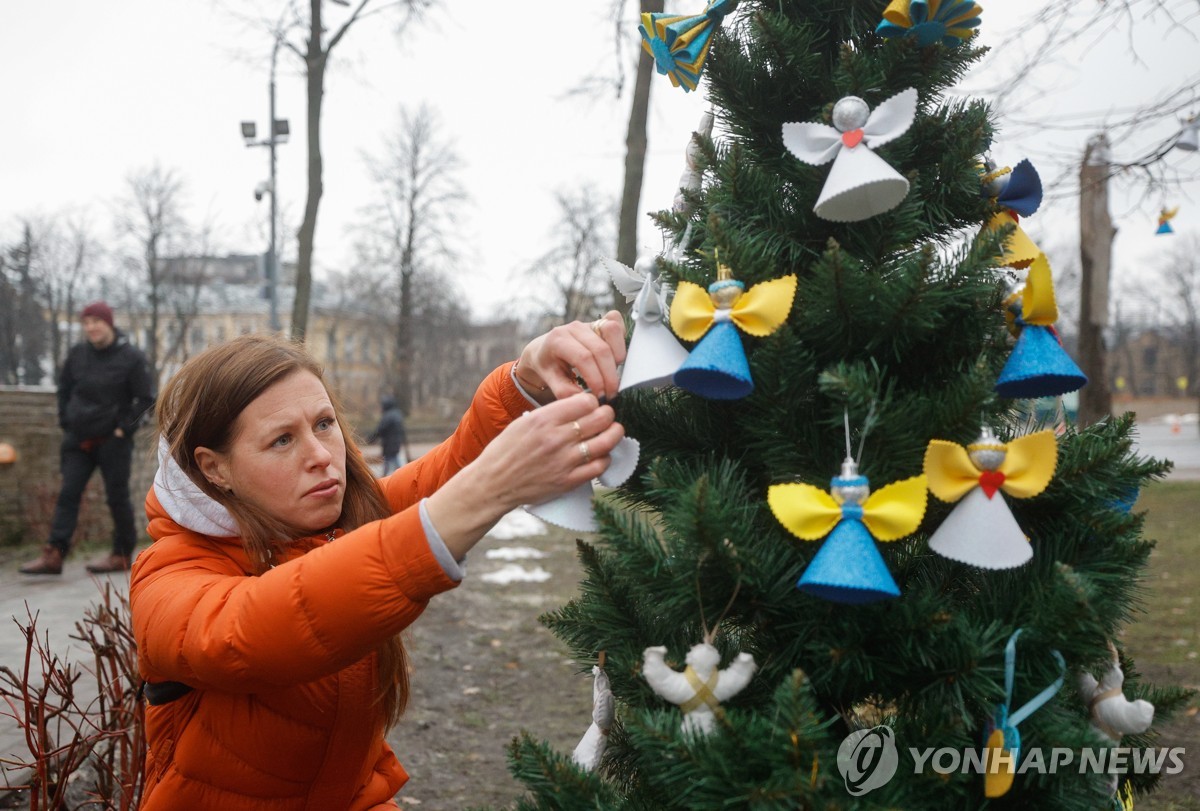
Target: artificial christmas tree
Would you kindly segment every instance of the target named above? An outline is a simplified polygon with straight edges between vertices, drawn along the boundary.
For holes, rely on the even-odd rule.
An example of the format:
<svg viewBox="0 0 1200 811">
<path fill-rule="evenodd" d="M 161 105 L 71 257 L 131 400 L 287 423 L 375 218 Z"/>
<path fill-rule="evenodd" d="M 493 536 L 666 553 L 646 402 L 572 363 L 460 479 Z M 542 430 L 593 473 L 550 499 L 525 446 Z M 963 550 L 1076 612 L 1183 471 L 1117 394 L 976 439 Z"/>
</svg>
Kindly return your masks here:
<svg viewBox="0 0 1200 811">
<path fill-rule="evenodd" d="M 1003 246 L 1015 226 L 987 227 L 1004 206 L 983 182 L 994 132 L 985 103 L 943 97 L 981 53 L 962 18 L 975 24 L 979 8 L 965 3 L 954 36 L 930 35 L 919 27 L 955 17 L 931 0 L 744 0 L 712 35 L 703 69 L 719 132 L 697 140 L 705 180 L 682 207 L 655 216 L 675 247 L 659 259 L 659 276 L 673 289 L 710 289 L 725 265 L 747 289 L 793 275 L 797 283 L 782 326 L 750 337 L 728 329 L 745 353 L 752 389 L 727 398 L 676 387 L 625 390 L 614 407 L 641 449 L 638 470 L 620 489 L 595 501 L 598 533 L 578 545 L 585 574 L 579 597 L 543 619 L 580 661 L 581 684 L 603 649 L 617 715 L 599 768 L 585 771 L 529 733 L 511 747 L 513 771 L 529 790 L 518 808 L 607 809 L 1108 809 L 1115 801 L 1108 775 L 1079 767 L 1082 755 L 1116 745 L 1093 729 L 1088 701 L 1070 687 L 1084 671 L 1102 676 L 1113 664 L 1110 646 L 1135 609 L 1138 579 L 1150 552 L 1130 498 L 1167 466 L 1132 454 L 1129 417 L 1041 435 L 1024 401 L 1003 398 L 994 387 L 1013 345 L 1005 324 L 1005 300 L 1026 272 L 1003 265 Z M 913 87 L 916 114 L 873 155 L 903 179 L 907 191 L 859 218 L 852 207 L 827 220 L 813 210 L 831 176 L 829 166 L 806 164 L 789 151 L 789 123 L 813 122 L 842 134 L 838 154 L 871 147 L 853 121 L 835 121 L 835 103 L 852 96 L 872 111 Z M 751 656 L 756 668 L 746 686 L 712 706 L 712 728 L 698 735 L 644 678 L 646 658 L 677 672 L 702 638 L 720 653 L 719 671 Z M 981 493 L 944 548 L 961 549 L 995 510 L 1010 513 L 1030 549 L 999 566 L 978 566 L 936 553 L 929 542 L 968 490 Z M 797 588 L 813 561 L 844 527 L 852 531 L 886 587 L 858 602 L 853 589 Z M 922 515 L 909 497 L 871 501 L 868 486 L 920 478 L 931 441 L 940 457 Z M 1184 698 L 1181 690 L 1146 686 L 1123 655 L 1125 697 L 1152 701 L 1160 718 Z M 869 535 L 856 525 L 894 503 L 904 511 L 903 536 Z M 1069 751 L 1072 764 L 1007 773 L 1002 754 L 1040 755 Z M 771 508 L 770 488 L 796 484 L 821 490 L 808 507 Z M 809 527 L 822 504 L 828 527 L 796 537 L 789 526 Z M 852 569 L 856 556 L 842 552 L 823 567 Z M 1152 746 L 1153 731 L 1123 738 L 1124 746 Z M 1142 790 L 1155 778 L 1139 774 L 1122 780 Z M 991 776 L 971 767 L 991 751 Z M 860 442 L 857 458 L 848 459 L 851 435 Z M 857 188 L 854 178 L 840 178 L 838 190 Z"/>
</svg>

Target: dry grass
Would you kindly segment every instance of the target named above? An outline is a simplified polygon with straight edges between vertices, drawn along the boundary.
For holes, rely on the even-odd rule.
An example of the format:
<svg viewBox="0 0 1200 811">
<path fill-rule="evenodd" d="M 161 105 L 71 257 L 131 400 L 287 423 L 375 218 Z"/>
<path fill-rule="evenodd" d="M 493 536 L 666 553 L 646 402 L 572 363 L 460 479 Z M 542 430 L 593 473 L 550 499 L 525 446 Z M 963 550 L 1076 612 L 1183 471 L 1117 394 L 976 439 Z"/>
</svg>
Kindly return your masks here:
<svg viewBox="0 0 1200 811">
<path fill-rule="evenodd" d="M 1153 683 L 1176 684 L 1200 690 L 1200 567 L 1196 566 L 1200 550 L 1200 482 L 1154 484 L 1144 491 L 1135 509 L 1147 512 L 1146 537 L 1157 541 L 1146 579 L 1145 616 L 1125 631 L 1122 642 L 1147 680 Z M 1163 777 L 1159 791 L 1137 802 L 1138 811 L 1200 811 L 1200 692 L 1191 701 L 1186 711 L 1161 728 L 1162 745 L 1186 747 L 1183 773 Z"/>
</svg>

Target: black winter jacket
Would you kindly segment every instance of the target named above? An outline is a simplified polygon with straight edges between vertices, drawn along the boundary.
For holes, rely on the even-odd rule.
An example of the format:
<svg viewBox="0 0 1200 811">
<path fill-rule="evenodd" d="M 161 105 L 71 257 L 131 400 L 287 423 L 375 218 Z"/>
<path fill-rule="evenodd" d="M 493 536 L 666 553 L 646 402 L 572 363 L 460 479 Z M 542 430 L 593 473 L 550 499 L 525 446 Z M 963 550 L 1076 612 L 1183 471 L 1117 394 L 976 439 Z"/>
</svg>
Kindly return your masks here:
<svg viewBox="0 0 1200 811">
<path fill-rule="evenodd" d="M 129 342 L 124 334 L 117 330 L 115 341 L 99 351 L 86 340 L 72 347 L 60 372 L 58 391 L 58 409 L 60 426 L 71 436 L 80 440 L 109 437 L 119 426 L 126 436 L 132 436 L 153 406 L 155 397 L 148 363 L 143 353 Z"/>
</svg>

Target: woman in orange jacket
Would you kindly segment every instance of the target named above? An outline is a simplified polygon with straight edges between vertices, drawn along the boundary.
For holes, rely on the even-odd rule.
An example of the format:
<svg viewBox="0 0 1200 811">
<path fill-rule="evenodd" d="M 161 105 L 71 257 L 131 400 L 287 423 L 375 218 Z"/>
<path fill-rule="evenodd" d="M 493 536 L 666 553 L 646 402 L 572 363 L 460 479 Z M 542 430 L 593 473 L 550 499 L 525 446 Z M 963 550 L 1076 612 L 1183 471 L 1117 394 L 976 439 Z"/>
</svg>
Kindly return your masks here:
<svg viewBox="0 0 1200 811">
<path fill-rule="evenodd" d="M 625 350 L 622 319 L 615 311 L 590 325 L 577 322 L 556 328 L 531 342 L 515 364 L 506 364 L 485 378 L 453 436 L 421 458 L 377 482 L 357 449 L 319 367 L 303 349 L 274 338 L 248 336 L 211 348 L 189 361 L 166 386 L 159 403 L 160 468 L 146 502 L 153 544 L 138 557 L 132 571 L 131 604 L 141 674 L 146 681 L 148 750 L 142 811 L 334 811 L 396 808 L 393 797 L 408 777 L 383 738 L 404 710 L 408 692 L 407 665 L 399 633 L 418 617 L 431 597 L 458 584 L 466 554 L 507 511 L 566 492 L 601 474 L 624 431 L 592 392 L 614 397 Z"/>
</svg>

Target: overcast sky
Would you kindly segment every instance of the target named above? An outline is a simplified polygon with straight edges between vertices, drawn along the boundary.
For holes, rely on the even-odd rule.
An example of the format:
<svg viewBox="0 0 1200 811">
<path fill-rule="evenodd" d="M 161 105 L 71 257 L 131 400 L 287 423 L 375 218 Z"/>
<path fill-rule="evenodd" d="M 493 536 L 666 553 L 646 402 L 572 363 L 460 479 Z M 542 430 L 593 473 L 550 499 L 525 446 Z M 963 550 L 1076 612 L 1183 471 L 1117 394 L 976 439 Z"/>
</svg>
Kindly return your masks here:
<svg viewBox="0 0 1200 811">
<path fill-rule="evenodd" d="M 544 251 L 557 215 L 553 192 L 594 185 L 601 203 L 620 193 L 629 98 L 600 93 L 585 99 L 565 95 L 590 73 L 615 73 L 612 24 L 605 19 L 610 0 L 586 0 L 526 8 L 485 0 L 459 0 L 434 14 L 431 22 L 396 39 L 386 13 L 360 22 L 338 48 L 327 81 L 323 131 L 325 192 L 318 222 L 317 267 L 347 268 L 352 260 L 350 229 L 371 192 L 363 152 L 379 153 L 386 134 L 396 126 L 400 104 L 434 106 L 465 165 L 461 178 L 472 200 L 462 211 L 467 255 L 459 280 L 477 314 L 494 311 L 512 298 L 518 272 Z M 124 192 L 128 173 L 158 163 L 186 181 L 193 221 L 214 220 L 221 251 L 249 253 L 264 251 L 267 202 L 255 203 L 253 189 L 268 173 L 267 150 L 243 146 L 238 122 L 249 119 L 266 128 L 271 37 L 229 10 L 256 7 L 276 14 L 282 2 L 222 4 L 195 0 L 121 0 L 117 3 L 46 0 L 0 4 L 0 111 L 0 244 L 14 240 L 16 218 L 84 209 L 101 232 L 111 227 L 111 202 Z M 1048 182 L 1064 172 L 1095 128 L 1200 73 L 1200 31 L 1195 0 L 1179 0 L 1182 25 L 1159 15 L 1137 21 L 1131 41 L 1117 32 L 1082 43 L 1041 74 L 1037 101 L 1008 101 L 994 152 L 1002 164 L 1030 154 Z M 1200 153 L 1174 153 L 1165 162 L 1187 181 L 1166 195 L 1132 196 L 1114 186 L 1118 266 L 1147 267 L 1163 254 L 1165 237 L 1153 237 L 1159 205 L 1182 205 L 1173 226 L 1182 235 L 1200 229 Z M 702 92 L 686 94 L 657 76 L 652 93 L 650 154 L 641 210 L 669 207 L 681 171 L 687 138 L 707 104 Z M 277 82 L 277 117 L 290 119 L 293 137 L 278 149 L 280 206 L 291 230 L 303 217 L 305 89 L 293 56 L 281 53 Z M 1051 200 L 1026 225 L 1045 250 L 1072 253 L 1078 223 L 1073 199 Z M 982 43 L 999 44 L 1033 3 L 984 2 Z M 1177 119 L 1154 122 L 1114 147 L 1114 160 L 1131 160 L 1178 131 Z M 966 83 L 971 90 L 1002 83 L 1008 66 L 995 65 Z M 645 219 L 638 234 L 649 250 L 661 248 L 661 237 Z M 630 15 L 626 56 L 633 63 L 637 19 Z M 327 3 L 331 24 L 342 20 L 347 9 Z M 1131 44 L 1142 61 L 1126 58 Z M 294 257 L 294 239 L 283 246 Z"/>
</svg>

